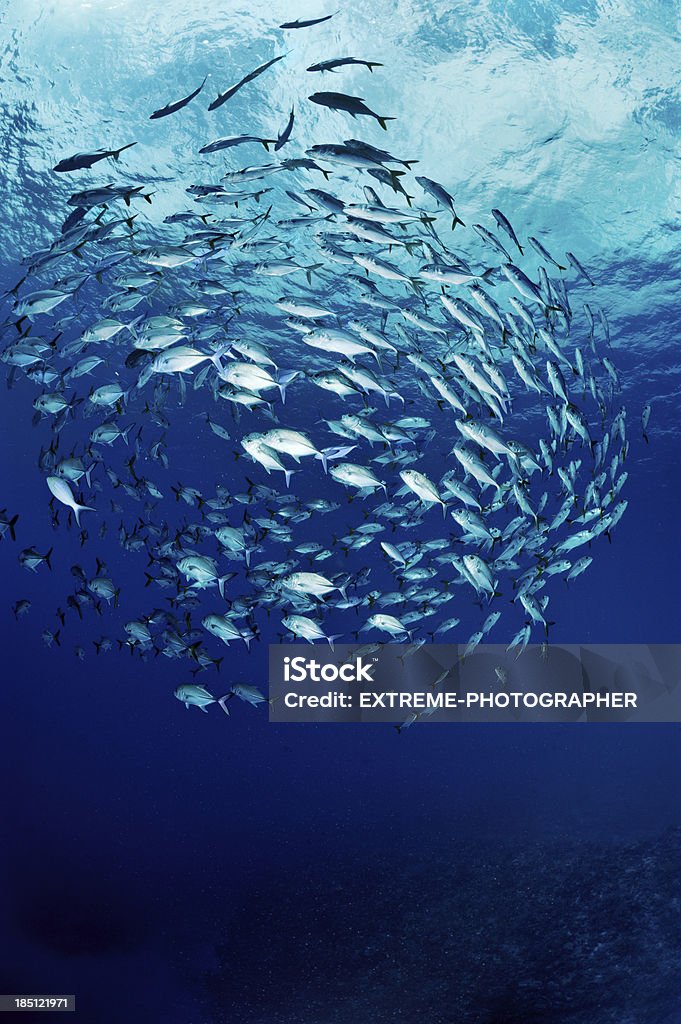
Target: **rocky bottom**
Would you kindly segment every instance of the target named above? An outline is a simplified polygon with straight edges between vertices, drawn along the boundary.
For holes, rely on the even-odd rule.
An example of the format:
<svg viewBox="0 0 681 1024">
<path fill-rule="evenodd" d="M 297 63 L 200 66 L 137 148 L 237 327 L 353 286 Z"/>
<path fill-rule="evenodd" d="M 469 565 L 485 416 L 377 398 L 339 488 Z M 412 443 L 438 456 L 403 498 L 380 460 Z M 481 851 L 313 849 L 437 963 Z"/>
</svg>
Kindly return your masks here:
<svg viewBox="0 0 681 1024">
<path fill-rule="evenodd" d="M 681 827 L 652 840 L 607 845 L 571 842 L 477 847 L 468 843 L 434 855 L 425 847 L 405 859 L 378 863 L 375 858 L 346 860 L 305 867 L 299 874 L 287 870 L 245 889 L 216 954 L 220 967 L 202 977 L 207 1019 L 223 1024 L 386 1024 L 398 1021 L 450 1024 L 681 1024 Z"/>
</svg>

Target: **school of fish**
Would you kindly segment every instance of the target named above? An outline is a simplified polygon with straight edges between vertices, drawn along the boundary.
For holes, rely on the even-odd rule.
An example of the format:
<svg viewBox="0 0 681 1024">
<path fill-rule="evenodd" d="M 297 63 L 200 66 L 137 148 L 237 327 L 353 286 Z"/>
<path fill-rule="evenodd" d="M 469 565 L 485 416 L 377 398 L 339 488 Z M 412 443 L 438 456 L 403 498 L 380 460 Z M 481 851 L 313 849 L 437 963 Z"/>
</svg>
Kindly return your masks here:
<svg viewBox="0 0 681 1024">
<path fill-rule="evenodd" d="M 295 108 L 276 139 L 249 134 L 217 137 L 204 143 L 205 183 L 186 182 L 187 208 L 155 219 L 156 193 L 146 182 L 88 182 L 70 195 L 60 232 L 45 249 L 23 258 L 24 276 L 5 296 L 2 354 L 10 385 L 22 374 L 35 386 L 34 421 L 44 433 L 38 462 L 56 528 L 80 530 L 88 567 L 71 566 L 72 590 L 44 642 L 61 644 L 68 618 L 122 606 L 129 598 L 95 548 L 109 529 L 141 574 L 122 636 L 95 641 L 96 653 L 124 643 L 134 655 L 187 658 L 193 676 L 259 641 L 393 641 L 419 645 L 434 639 L 467 642 L 467 654 L 490 635 L 518 649 L 549 634 L 551 587 L 580 577 L 625 513 L 627 424 L 605 311 L 598 307 L 593 273 L 558 240 L 535 237 L 503 211 L 461 211 L 446 188 L 421 172 L 412 153 L 405 159 L 353 136 L 355 118 L 371 119 L 387 130 L 391 117 L 374 111 L 358 95 L 310 90 L 309 102 L 334 110 L 338 132 L 332 142 L 297 138 Z M 174 695 L 187 706 L 227 708 L 233 696 L 255 706 L 266 700 L 258 686 L 231 681 L 220 699 L 194 680 L 178 687 Z M 120 159 L 135 141 L 62 158 L 53 169 L 60 177 Z M 342 55 L 300 69 L 311 80 L 358 65 L 370 81 L 381 63 Z M 277 54 L 214 98 L 208 110 L 221 109 L 238 90 L 293 54 Z M 18 557 L 30 574 L 52 568 L 58 543 L 47 551 L 26 546 Z M 147 115 L 157 121 L 203 99 L 207 78 L 193 92 Z M 15 539 L 18 517 L 2 510 L 0 538 Z M 472 636 L 456 633 L 463 609 L 480 619 Z M 311 28 L 328 18 L 283 24 L 282 32 Z M 23 597 L 13 607 L 17 619 L 30 612 L 31 602 Z M 642 413 L 645 440 L 650 409 Z"/>
</svg>

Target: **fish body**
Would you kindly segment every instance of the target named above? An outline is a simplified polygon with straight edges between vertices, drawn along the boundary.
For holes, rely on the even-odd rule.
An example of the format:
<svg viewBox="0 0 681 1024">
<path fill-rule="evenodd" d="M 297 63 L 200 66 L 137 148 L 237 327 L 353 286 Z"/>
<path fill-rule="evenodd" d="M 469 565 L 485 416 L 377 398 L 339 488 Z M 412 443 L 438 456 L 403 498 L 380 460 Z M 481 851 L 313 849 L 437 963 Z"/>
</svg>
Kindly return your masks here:
<svg viewBox="0 0 681 1024">
<path fill-rule="evenodd" d="M 294 108 L 292 108 L 286 126 L 278 136 L 274 147 L 274 151 L 277 152 L 289 141 L 293 128 L 295 115 Z"/>
<path fill-rule="evenodd" d="M 362 354 L 371 354 L 375 356 L 375 352 L 371 346 L 358 340 L 352 333 L 339 328 L 319 328 L 305 334 L 302 339 L 305 345 L 326 352 L 334 352 L 342 355 L 353 361 Z"/>
<path fill-rule="evenodd" d="M 220 94 L 211 103 L 208 108 L 209 111 L 213 111 L 221 106 L 246 84 L 258 77 L 275 64 L 285 58 L 286 54 L 282 54 L 259 66 L 226 91 Z"/>
<path fill-rule="evenodd" d="M 177 563 L 177 568 L 190 582 L 190 586 L 197 589 L 203 589 L 217 584 L 221 597 L 224 597 L 224 586 L 233 577 L 234 573 L 228 573 L 220 576 L 217 570 L 216 562 L 207 556 L 194 555 L 185 557 Z"/>
<path fill-rule="evenodd" d="M 337 590 L 345 597 L 345 587 L 336 585 L 320 574 L 308 572 L 295 572 L 284 577 L 281 582 L 283 587 L 293 593 L 299 595 L 311 596 L 320 599 L 332 592 Z"/>
<path fill-rule="evenodd" d="M 462 421 L 456 421 L 457 428 L 464 438 L 471 440 L 495 455 L 504 455 L 516 462 L 517 456 L 508 443 L 499 434 L 496 430 L 484 422 L 479 420 L 470 419 Z"/>
<path fill-rule="evenodd" d="M 185 684 L 178 687 L 174 692 L 174 696 L 185 705 L 187 709 L 191 706 L 197 706 L 202 712 L 207 713 L 208 706 L 216 703 L 220 705 L 225 713 L 229 716 L 229 712 L 224 702 L 227 695 L 219 699 L 215 698 L 205 687 L 194 684 Z"/>
<path fill-rule="evenodd" d="M 298 462 L 301 457 L 310 456 L 319 457 L 325 465 L 326 459 L 324 453 L 320 452 L 307 436 L 301 432 L 290 429 L 277 427 L 269 431 L 262 436 L 263 442 L 274 450 L 291 456 Z"/>
<path fill-rule="evenodd" d="M 523 255 L 523 250 L 512 226 L 504 214 L 499 209 L 493 209 L 492 214 L 499 227 L 503 230 L 514 243 L 518 249 L 521 255 Z"/>
<path fill-rule="evenodd" d="M 383 632 L 388 632 L 392 637 L 406 635 L 411 638 L 411 633 L 399 619 L 391 615 L 382 613 L 378 613 L 369 617 L 362 629 L 377 629 Z"/>
<path fill-rule="evenodd" d="M 249 646 L 250 640 L 250 636 L 244 636 L 227 614 L 223 615 L 218 615 L 212 614 L 203 618 L 202 624 L 205 629 L 220 640 L 226 645 L 235 640 L 244 640 Z"/>
<path fill-rule="evenodd" d="M 48 476 L 46 482 L 49 489 L 55 498 L 61 503 L 70 508 L 73 512 L 78 526 L 80 525 L 79 518 L 81 512 L 87 510 L 94 510 L 91 506 L 87 506 L 83 504 L 79 504 L 75 499 L 67 480 L 59 476 Z"/>
<path fill-rule="evenodd" d="M 507 278 L 523 297 L 535 302 L 545 308 L 546 303 L 545 300 L 536 284 L 528 278 L 524 271 L 510 263 L 502 265 L 502 271 Z"/>
<path fill-rule="evenodd" d="M 197 89 L 180 100 L 172 102 L 161 108 L 156 110 L 150 115 L 150 119 L 153 120 L 162 118 L 178 111 L 190 103 L 202 90 L 207 80 L 207 75 Z"/>
<path fill-rule="evenodd" d="M 274 140 L 247 135 L 234 137 L 225 137 L 215 140 L 199 149 L 199 154 L 207 154 L 233 148 L 248 143 L 260 143 L 267 151 Z"/>
<path fill-rule="evenodd" d="M 15 528 L 19 518 L 19 514 L 15 514 L 12 518 L 7 518 L 6 511 L 3 509 L 0 513 L 0 540 L 9 532 L 10 537 L 14 542 L 16 539 L 16 535 Z"/>
<path fill-rule="evenodd" d="M 646 404 L 643 409 L 641 417 L 642 435 L 647 444 L 648 440 L 647 431 L 651 413 L 651 404 Z"/>
<path fill-rule="evenodd" d="M 334 14 L 323 16 L 317 18 L 307 19 L 298 19 L 294 21 L 281 24 L 279 28 L 283 30 L 291 30 L 311 27 L 328 21 L 336 15 Z"/>
<path fill-rule="evenodd" d="M 563 271 L 567 269 L 566 266 L 560 264 L 553 258 L 544 246 L 537 238 L 531 236 L 527 238 L 529 243 L 542 258 L 556 267 L 559 271 Z"/>
<path fill-rule="evenodd" d="M 53 171 L 60 173 L 69 172 L 82 169 L 88 169 L 98 162 L 105 159 L 111 158 L 118 160 L 121 153 L 137 144 L 137 142 L 133 142 L 116 149 L 112 149 L 108 150 L 104 149 L 88 154 L 75 154 L 70 157 L 62 159 L 58 164 L 54 166 Z"/>
<path fill-rule="evenodd" d="M 437 489 L 431 480 L 424 474 L 415 470 L 409 469 L 400 472 L 400 477 L 405 485 L 412 491 L 426 504 L 430 504 L 437 503 L 441 505 L 444 515 L 446 511 L 446 504 L 442 498 L 438 494 Z"/>
<path fill-rule="evenodd" d="M 41 554 L 33 547 L 22 550 L 19 556 L 19 563 L 25 568 L 32 572 L 36 572 L 39 565 L 45 563 L 51 571 L 51 557 L 53 550 L 51 547 L 45 554 Z"/>
<path fill-rule="evenodd" d="M 267 703 L 267 699 L 258 688 L 249 684 L 234 684 L 230 690 L 230 694 L 255 707 L 263 703 Z"/>
<path fill-rule="evenodd" d="M 463 556 L 464 566 L 472 581 L 478 590 L 485 592 L 491 595 L 495 593 L 495 586 L 490 567 L 478 554 L 467 554 Z"/>
<path fill-rule="evenodd" d="M 314 643 L 317 640 L 323 640 L 329 643 L 332 650 L 334 649 L 334 642 L 337 636 L 327 636 L 318 623 L 308 617 L 301 615 L 290 615 L 283 618 L 282 622 L 285 627 L 296 636 L 306 640 L 310 643 Z"/>
<path fill-rule="evenodd" d="M 150 366 L 151 372 L 162 374 L 190 372 L 203 363 L 214 358 L 210 355 L 203 353 L 190 346 L 178 345 L 157 354 Z"/>
<path fill-rule="evenodd" d="M 595 286 L 594 280 L 575 255 L 567 251 L 566 256 L 569 263 L 577 272 L 579 276 L 583 277 L 591 286 Z"/>
<path fill-rule="evenodd" d="M 61 303 L 70 297 L 70 292 L 57 289 L 42 289 L 25 295 L 16 304 L 14 308 L 15 315 L 19 318 L 27 317 L 31 320 L 38 315 L 48 313 Z"/>
<path fill-rule="evenodd" d="M 383 64 L 373 61 L 368 61 L 351 57 L 331 59 L 317 63 L 306 68 L 307 72 L 334 72 L 339 68 L 354 65 L 366 66 L 370 72 L 376 67 L 382 67 Z"/>
<path fill-rule="evenodd" d="M 345 486 L 365 490 L 375 490 L 381 488 L 387 493 L 387 489 L 385 483 L 379 480 L 373 472 L 367 467 L 351 463 L 339 463 L 329 468 L 329 475 L 335 480 Z"/>
<path fill-rule="evenodd" d="M 416 176 L 415 180 L 421 187 L 425 193 L 433 197 L 439 205 L 448 210 L 452 215 L 452 230 L 459 224 L 465 227 L 464 222 L 459 218 L 455 211 L 453 198 L 445 188 L 439 183 L 424 176 Z"/>
<path fill-rule="evenodd" d="M 387 129 L 387 121 L 395 118 L 377 114 L 367 106 L 362 98 L 334 92 L 317 92 L 308 97 L 310 101 L 337 111 L 348 112 L 353 118 L 360 115 L 373 117 L 385 131 Z"/>
</svg>

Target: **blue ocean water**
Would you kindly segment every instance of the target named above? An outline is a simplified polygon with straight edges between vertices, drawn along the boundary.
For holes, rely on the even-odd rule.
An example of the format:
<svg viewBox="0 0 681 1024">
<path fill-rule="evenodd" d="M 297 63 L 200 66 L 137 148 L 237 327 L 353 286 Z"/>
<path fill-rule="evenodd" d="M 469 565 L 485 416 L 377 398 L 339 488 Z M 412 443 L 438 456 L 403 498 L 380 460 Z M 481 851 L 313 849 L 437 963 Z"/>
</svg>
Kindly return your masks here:
<svg viewBox="0 0 681 1024">
<path fill-rule="evenodd" d="M 50 443 L 49 425 L 32 425 L 36 387 L 20 373 L 3 395 L 2 507 L 19 516 L 16 541 L 2 539 L 5 814 L 2 991 L 76 993 L 82 1018 L 102 1024 L 156 1020 L 174 1024 L 229 1022 L 463 1021 L 660 1022 L 681 1021 L 673 967 L 678 961 L 679 728 L 675 726 L 421 726 L 402 736 L 381 727 L 268 725 L 263 708 L 232 707 L 232 718 L 185 709 L 172 696 L 195 666 L 188 659 L 142 658 L 119 645 L 126 621 L 167 603 L 165 594 L 144 587 L 147 552 L 123 552 L 109 492 L 95 490 L 85 546 L 63 511 L 54 531 L 38 452 Z M 331 22 L 283 34 L 280 22 L 332 13 L 317 3 L 228 5 L 205 11 L 190 3 L 76 3 L 9 2 L 2 13 L 3 209 L 1 290 L 11 290 L 26 271 L 25 256 L 45 250 L 59 234 L 72 192 L 114 182 L 153 191 L 152 202 L 132 205 L 141 231 L 152 232 L 166 216 L 192 207 L 184 188 L 271 158 L 257 145 L 202 159 L 196 150 L 222 135 L 278 137 L 295 105 L 296 129 L 282 156 L 301 157 L 309 144 L 357 138 L 419 163 L 414 169 L 447 187 L 463 220 L 495 227 L 488 211 L 502 209 L 523 238 L 535 233 L 554 252 L 574 251 L 595 279 L 597 303 L 607 314 L 628 428 L 626 513 L 609 539 L 598 537 L 588 572 L 569 584 L 551 580 L 551 640 L 605 642 L 675 642 L 678 616 L 677 352 L 679 68 L 678 12 L 673 4 L 515 4 L 349 3 Z M 139 459 L 165 493 L 148 518 L 195 522 L 197 512 L 176 502 L 170 485 L 235 488 L 245 471 L 266 486 L 274 482 L 205 430 L 203 392 L 189 389 L 185 403 L 169 403 L 168 474 Z M 238 681 L 266 687 L 266 643 L 285 635 L 277 616 L 261 615 L 261 640 L 224 649 L 222 666 L 198 677 L 218 695 Z M 306 500 L 333 496 L 341 510 L 303 523 L 304 538 L 326 545 L 362 513 L 305 466 L 290 488 Z M 77 586 L 70 566 L 94 573 L 97 556 L 121 590 L 118 608 L 85 609 L 83 621 L 65 601 Z M 261 311 L 289 287 L 243 274 L 236 290 L 266 339 L 287 350 L 279 324 Z M 373 110 L 396 117 L 387 130 L 305 102 L 314 88 L 363 95 Z M 120 160 L 61 177 L 50 170 L 63 156 L 137 142 Z M 111 286 L 107 274 L 73 307 L 68 339 L 94 321 Z M 341 275 L 295 288 L 354 312 L 355 297 Z M 287 50 L 289 55 L 211 114 L 207 102 L 251 70 Z M 310 433 L 330 407 L 324 394 L 308 408 L 292 384 L 286 403 Z M 304 72 L 314 62 L 349 54 L 385 65 L 317 75 Z M 53 551 L 53 572 L 26 573 L 16 555 L 28 546 Z M 148 309 L 145 315 L 188 299 L 177 270 Z M 187 108 L 155 123 L 148 114 L 195 89 L 208 74 L 205 90 Z M 40 278 L 41 287 L 88 264 L 75 256 Z M 300 170 L 286 182 L 291 189 L 336 187 Z M 385 560 L 373 544 L 360 559 L 381 581 Z M 80 419 L 63 432 L 73 446 L 100 420 Z M 440 536 L 439 510 L 433 508 L 414 535 Z M 479 625 L 480 609 L 465 604 L 461 640 Z M 46 647 L 40 634 L 60 627 L 56 607 L 66 610 L 59 646 Z M 505 643 L 524 620 L 516 615 L 491 637 Z M 291 230 L 289 253 L 308 258 L 302 235 Z M 423 398 L 411 388 L 405 414 L 423 414 Z M 640 415 L 652 404 L 648 444 L 641 437 Z M 30 614 L 16 620 L 11 605 L 30 599 Z M 3 345 L 15 335 L 10 296 Z M 111 637 L 114 650 L 97 656 L 94 641 Z M 122 475 L 122 450 L 103 453 Z M 582 281 L 574 308 L 593 297 Z"/>
</svg>

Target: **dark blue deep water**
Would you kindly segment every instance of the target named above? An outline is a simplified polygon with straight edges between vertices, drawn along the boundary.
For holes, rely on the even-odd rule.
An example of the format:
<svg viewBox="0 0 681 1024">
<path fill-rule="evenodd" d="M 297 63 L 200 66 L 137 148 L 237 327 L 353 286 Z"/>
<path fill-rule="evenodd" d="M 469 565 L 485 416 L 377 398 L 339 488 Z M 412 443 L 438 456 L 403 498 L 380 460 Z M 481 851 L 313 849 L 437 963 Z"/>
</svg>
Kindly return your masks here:
<svg viewBox="0 0 681 1024">
<path fill-rule="evenodd" d="M 207 207 L 184 191 L 246 166 L 303 156 L 311 145 L 356 138 L 410 160 L 455 196 L 459 217 L 500 233 L 489 211 L 502 209 L 523 239 L 536 234 L 553 253 L 575 252 L 597 284 L 567 272 L 578 343 L 589 349 L 584 302 L 607 313 L 610 358 L 621 380 L 602 419 L 589 407 L 595 438 L 626 407 L 626 512 L 610 536 L 594 540 L 590 569 L 567 586 L 558 573 L 548 581 L 552 641 L 670 643 L 679 640 L 679 227 L 681 113 L 679 11 L 672 3 L 350 1 L 330 23 L 286 32 L 278 24 L 333 13 L 317 1 L 233 3 L 8 0 L 0 10 L 2 351 L 19 340 L 59 339 L 39 367 L 54 366 L 59 376 L 48 386 L 3 363 L 0 518 L 20 517 L 0 542 L 2 666 L 0 992 L 76 993 L 79 1019 L 91 1024 L 522 1024 L 680 1024 L 681 900 L 681 733 L 678 725 L 420 725 L 399 736 L 389 726 L 269 725 L 265 709 L 232 700 L 230 716 L 183 707 L 172 695 L 180 684 L 202 683 L 218 697 L 239 682 L 267 688 L 267 643 L 287 639 L 282 606 L 265 599 L 239 621 L 260 631 L 250 648 L 202 637 L 201 649 L 223 662 L 193 677 L 197 661 L 173 654 L 156 626 L 154 648 L 130 647 L 124 625 L 162 608 L 200 632 L 202 615 L 224 610 L 213 587 L 182 608 L 168 602 L 179 589 L 143 584 L 160 573 L 152 525 L 173 536 L 208 522 L 199 507 L 176 501 L 171 486 L 243 495 L 246 478 L 305 504 L 325 497 L 339 509 L 302 520 L 292 542 L 263 540 L 252 562 L 287 559 L 292 545 L 313 541 L 332 552 L 316 572 L 372 574 L 349 594 L 396 589 L 378 542 L 345 555 L 342 535 L 371 518 L 384 493 L 351 501 L 313 459 L 304 459 L 289 488 L 242 453 L 240 437 L 276 426 L 266 415 L 214 400 L 209 382 L 181 397 L 174 377 L 163 410 L 167 426 L 151 420 L 155 381 L 135 388 L 141 366 L 125 368 L 129 335 L 65 356 L 62 348 L 103 317 L 151 317 L 198 298 L 189 283 L 218 276 L 230 290 L 201 320 L 268 345 L 280 368 L 311 371 L 329 365 L 284 327 L 274 302 L 284 294 L 338 309 L 340 321 L 382 317 L 361 303 L 346 266 L 332 263 L 312 275 L 274 278 L 253 273 L 264 257 L 312 262 L 310 235 L 276 222 L 310 212 L 285 195 L 315 187 L 365 203 L 361 185 L 373 183 L 384 204 L 409 210 L 398 195 L 356 169 L 333 165 L 330 179 L 303 169 L 225 188 L 272 188 L 257 202 Z M 113 277 L 152 270 L 139 251 L 179 240 L 204 224 L 163 225 L 164 218 L 185 210 L 219 218 L 260 215 L 272 204 L 272 215 L 254 238 L 284 237 L 284 246 L 236 258 L 229 239 L 195 265 L 159 271 L 160 285 L 134 310 L 114 313 L 102 303 L 120 290 Z M 109 418 L 131 427 L 129 446 L 100 447 L 91 487 L 73 486 L 98 511 L 82 513 L 83 539 L 62 504 L 55 522 L 45 481 L 50 441 L 59 436 L 58 458 L 85 454 L 90 432 L 108 416 L 91 414 L 90 389 L 117 380 L 132 392 Z M 94 208 L 85 221 L 137 215 L 134 223 L 51 262 L 45 256 L 70 212 L 73 192 L 112 184 L 143 187 L 153 201 Z M 417 435 L 428 475 L 439 480 L 458 435 L 444 413 L 416 387 L 414 370 L 400 402 L 370 395 L 378 420 L 424 415 L 434 433 Z M 276 416 L 329 446 L 344 443 L 319 422 L 363 409 L 297 380 Z M 89 279 L 53 312 L 22 323 L 15 304 L 25 295 L 80 272 Z M 396 118 L 387 128 L 307 102 L 313 90 L 343 91 Z M 445 639 L 465 642 L 489 610 L 465 583 L 432 621 L 458 615 L 462 626 Z M 253 143 L 202 157 L 197 149 L 218 137 L 248 134 L 276 140 L 294 105 L 297 116 L 291 140 L 278 156 Z M 513 429 L 534 450 L 547 429 L 542 407 L 521 391 Z M 419 543 L 461 532 L 416 501 L 406 542 Z M 117 606 L 75 597 L 82 587 L 71 566 L 94 579 L 99 559 L 120 593 Z M 508 571 L 492 641 L 506 644 L 524 623 Z M 136 148 L 88 169 L 55 174 L 59 159 L 137 141 Z M 37 396 L 62 389 L 83 401 L 61 422 L 34 416 Z M 372 612 L 367 604 L 340 611 L 330 602 L 327 629 L 350 639 Z M 212 113 L 207 103 L 256 67 L 291 52 Z M 314 62 L 350 55 L 384 64 L 308 74 Z M 150 112 L 191 93 L 208 74 L 204 91 L 183 110 L 152 122 Z M 426 315 L 408 287 L 372 278 L 385 295 Z M 68 382 L 67 368 L 93 352 L 105 360 L 91 375 Z M 158 484 L 162 498 L 141 497 L 128 466 L 138 436 L 135 476 Z M 18 563 L 20 550 L 54 551 L 34 575 Z M 398 263 L 396 251 L 344 240 L 344 247 Z M 232 501 L 225 523 L 266 513 Z M 545 475 L 553 512 L 563 500 L 555 474 Z M 119 253 L 128 261 L 94 276 L 94 265 Z M 207 429 L 206 411 L 231 433 L 227 442 Z M 384 450 L 361 443 L 351 457 L 360 463 Z M 445 324 L 436 285 L 426 314 Z M 439 213 L 437 227 L 455 248 L 449 216 Z M 460 253 L 479 267 L 485 250 L 472 245 Z M 239 558 L 220 565 L 237 573 L 235 596 L 245 567 Z M 168 469 L 149 451 L 163 437 Z M 419 191 L 415 203 L 434 214 L 436 202 Z M 19 599 L 32 602 L 25 617 L 12 613 Z M 574 446 L 572 457 L 592 460 L 588 446 Z M 640 414 L 652 406 L 645 442 Z M 107 468 L 132 489 L 113 488 Z M 509 285 L 488 290 L 507 303 Z"/>
</svg>

